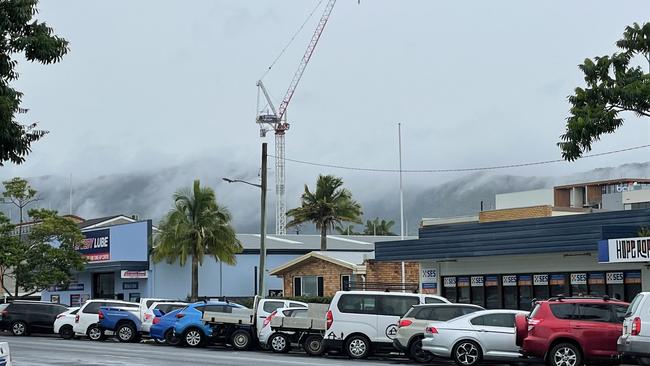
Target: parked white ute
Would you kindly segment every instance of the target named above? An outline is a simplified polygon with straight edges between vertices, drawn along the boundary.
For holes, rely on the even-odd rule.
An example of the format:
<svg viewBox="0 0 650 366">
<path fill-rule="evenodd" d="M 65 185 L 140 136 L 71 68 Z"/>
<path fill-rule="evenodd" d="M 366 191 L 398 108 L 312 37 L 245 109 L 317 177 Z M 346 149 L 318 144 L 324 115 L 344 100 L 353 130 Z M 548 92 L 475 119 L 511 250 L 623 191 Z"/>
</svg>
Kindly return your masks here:
<svg viewBox="0 0 650 366">
<path fill-rule="evenodd" d="M 642 292 L 636 296 L 628 307 L 623 324 L 623 333 L 619 338 L 617 344 L 617 349 L 623 356 L 635 358 L 640 365 L 645 366 L 650 366 L 650 292 Z"/>
<path fill-rule="evenodd" d="M 80 307 L 71 307 L 66 311 L 58 315 L 55 320 L 53 326 L 53 332 L 60 335 L 64 339 L 72 339 L 74 336 L 74 327 L 76 315 Z"/>
<path fill-rule="evenodd" d="M 134 314 L 139 314 L 139 304 L 135 303 L 118 300 L 97 300 L 89 300 L 80 308 L 75 317 L 75 323 L 73 327 L 75 335 L 83 336 L 87 336 L 92 340 L 101 340 L 105 337 L 98 325 L 99 319 L 98 312 L 101 307 L 113 307 L 124 308 L 134 312 Z"/>
<path fill-rule="evenodd" d="M 359 359 L 367 357 L 373 351 L 384 350 L 390 352 L 394 351 L 393 340 L 397 334 L 399 319 L 407 313 L 413 305 L 450 302 L 441 296 L 395 292 L 363 291 L 339 291 L 334 295 L 327 314 L 327 328 L 324 339 L 324 347 L 325 351 L 345 352 L 351 358 Z"/>
<path fill-rule="evenodd" d="M 515 343 L 515 315 L 520 314 L 528 314 L 528 312 L 515 310 L 482 310 L 444 322 L 432 322 L 427 325 L 422 343 L 422 349 L 442 358 L 453 359 L 458 366 L 474 366 L 479 364 L 484 360 L 491 360 L 512 361 L 521 357 L 518 347 Z"/>
<path fill-rule="evenodd" d="M 12 362 L 11 357 L 9 345 L 7 342 L 0 342 L 0 366 L 13 366 Z"/>
</svg>

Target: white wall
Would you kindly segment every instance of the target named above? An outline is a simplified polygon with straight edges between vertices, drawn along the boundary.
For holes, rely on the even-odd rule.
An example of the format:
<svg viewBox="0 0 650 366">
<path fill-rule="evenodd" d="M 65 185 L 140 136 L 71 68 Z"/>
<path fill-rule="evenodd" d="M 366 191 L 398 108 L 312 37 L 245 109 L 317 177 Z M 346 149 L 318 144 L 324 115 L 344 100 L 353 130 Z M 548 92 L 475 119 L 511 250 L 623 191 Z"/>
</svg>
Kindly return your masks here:
<svg viewBox="0 0 650 366">
<path fill-rule="evenodd" d="M 518 192 L 499 194 L 495 195 L 496 209 L 503 209 L 534 206 L 545 205 L 554 206 L 554 193 L 553 189 L 540 189 L 538 190 L 534 190 Z"/>
<path fill-rule="evenodd" d="M 622 192 L 622 202 L 624 205 L 628 205 L 633 203 L 650 202 L 650 190 L 646 189 L 647 190 L 642 190 L 628 191 Z M 624 208 L 628 209 L 627 206 Z"/>
</svg>

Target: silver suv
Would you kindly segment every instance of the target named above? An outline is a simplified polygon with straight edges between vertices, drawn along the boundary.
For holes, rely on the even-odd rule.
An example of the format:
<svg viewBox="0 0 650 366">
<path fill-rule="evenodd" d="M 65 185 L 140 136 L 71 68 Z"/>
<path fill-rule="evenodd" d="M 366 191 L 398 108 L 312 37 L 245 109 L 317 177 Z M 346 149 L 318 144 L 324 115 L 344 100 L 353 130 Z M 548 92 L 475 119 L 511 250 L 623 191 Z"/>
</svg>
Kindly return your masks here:
<svg viewBox="0 0 650 366">
<path fill-rule="evenodd" d="M 479 306 L 468 304 L 426 304 L 413 306 L 400 320 L 397 334 L 393 340 L 393 344 L 395 348 L 404 353 L 414 360 L 421 363 L 428 363 L 432 361 L 434 357 L 431 353 L 422 350 L 422 340 L 424 336 L 424 330 L 430 321 L 446 321 L 471 313 L 485 309 Z"/>
<path fill-rule="evenodd" d="M 619 338 L 617 344 L 617 350 L 625 357 L 631 357 L 636 358 L 639 364 L 645 366 L 650 366 L 650 292 L 642 292 L 637 295 L 629 306 L 624 318 L 623 329 L 623 333 Z"/>
</svg>

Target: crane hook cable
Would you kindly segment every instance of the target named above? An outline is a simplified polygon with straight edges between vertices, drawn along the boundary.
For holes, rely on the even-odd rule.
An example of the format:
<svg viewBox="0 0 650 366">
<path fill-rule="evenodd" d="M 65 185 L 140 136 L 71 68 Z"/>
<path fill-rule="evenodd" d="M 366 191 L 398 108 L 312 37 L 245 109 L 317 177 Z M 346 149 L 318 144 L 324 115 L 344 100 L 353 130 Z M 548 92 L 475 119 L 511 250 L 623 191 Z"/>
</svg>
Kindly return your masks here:
<svg viewBox="0 0 650 366">
<path fill-rule="evenodd" d="M 258 80 L 263 80 L 278 61 L 294 41 L 316 11 L 322 4 L 323 0 L 319 0 L 316 5 L 299 28 L 293 35 L 289 41 L 284 47 L 278 55 L 273 61 L 264 73 Z"/>
</svg>

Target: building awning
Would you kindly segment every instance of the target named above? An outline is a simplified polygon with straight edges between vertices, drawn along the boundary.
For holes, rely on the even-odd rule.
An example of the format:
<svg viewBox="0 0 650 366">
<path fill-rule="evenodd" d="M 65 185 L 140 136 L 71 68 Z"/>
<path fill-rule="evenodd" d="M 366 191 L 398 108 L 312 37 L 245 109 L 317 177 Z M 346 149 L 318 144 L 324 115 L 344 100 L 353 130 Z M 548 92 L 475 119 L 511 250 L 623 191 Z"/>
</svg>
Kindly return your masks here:
<svg viewBox="0 0 650 366">
<path fill-rule="evenodd" d="M 136 271 L 149 270 L 149 261 L 111 261 L 109 262 L 101 262 L 87 263 L 84 270 L 86 272 L 96 273 L 99 272 L 110 272 L 124 270 Z"/>
</svg>

